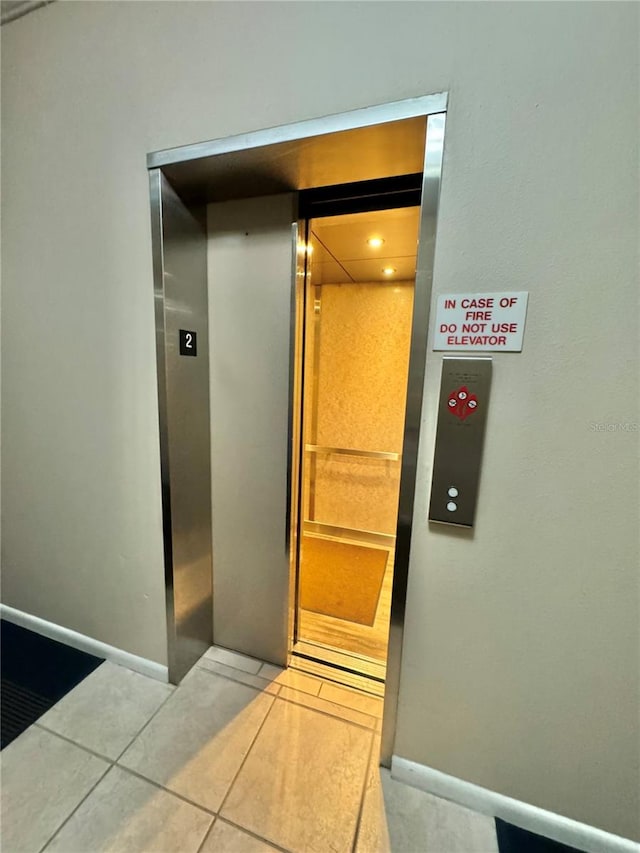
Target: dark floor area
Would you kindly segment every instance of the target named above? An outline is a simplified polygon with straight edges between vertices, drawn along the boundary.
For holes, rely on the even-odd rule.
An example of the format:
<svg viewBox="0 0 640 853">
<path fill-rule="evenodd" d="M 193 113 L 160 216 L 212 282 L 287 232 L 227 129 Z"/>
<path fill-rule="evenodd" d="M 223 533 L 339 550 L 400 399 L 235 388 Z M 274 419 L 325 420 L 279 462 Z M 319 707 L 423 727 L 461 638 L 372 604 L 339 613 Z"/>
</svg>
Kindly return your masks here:
<svg viewBox="0 0 640 853">
<path fill-rule="evenodd" d="M 577 849 L 536 834 L 508 823 L 496 817 L 495 821 L 497 834 L 498 846 L 500 853 L 580 853 Z"/>
<path fill-rule="evenodd" d="M 102 659 L 47 638 L 4 620 L 0 620 L 0 659 L 1 681 L 0 708 L 1 731 L 0 748 L 4 748 L 74 687 L 102 663 Z"/>
</svg>

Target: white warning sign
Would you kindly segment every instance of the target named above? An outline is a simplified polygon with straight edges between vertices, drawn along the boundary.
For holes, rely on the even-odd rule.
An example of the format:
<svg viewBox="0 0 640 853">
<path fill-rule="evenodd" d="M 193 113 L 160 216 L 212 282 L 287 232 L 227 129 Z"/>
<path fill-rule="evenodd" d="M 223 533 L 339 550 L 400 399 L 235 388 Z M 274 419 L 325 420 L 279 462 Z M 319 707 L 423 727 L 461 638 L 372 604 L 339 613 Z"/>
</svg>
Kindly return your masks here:
<svg viewBox="0 0 640 853">
<path fill-rule="evenodd" d="M 448 350 L 460 350 L 509 351 L 518 352 L 522 350 L 528 299 L 528 292 L 501 293 L 441 294 L 438 299 L 433 349 L 437 351 Z"/>
</svg>

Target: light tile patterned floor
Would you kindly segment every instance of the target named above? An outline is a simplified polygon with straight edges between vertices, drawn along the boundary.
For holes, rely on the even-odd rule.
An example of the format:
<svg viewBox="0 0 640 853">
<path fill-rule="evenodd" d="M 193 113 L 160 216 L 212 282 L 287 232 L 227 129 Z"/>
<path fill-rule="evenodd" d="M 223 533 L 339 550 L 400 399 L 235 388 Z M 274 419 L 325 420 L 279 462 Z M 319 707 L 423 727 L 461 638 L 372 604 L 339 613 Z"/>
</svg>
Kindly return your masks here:
<svg viewBox="0 0 640 853">
<path fill-rule="evenodd" d="M 498 853 L 493 820 L 399 783 L 377 765 L 381 700 L 312 677 L 274 667 L 232 652 L 211 648 L 176 689 L 109 663 L 101 666 L 2 752 L 2 853 L 100 853 L 267 853 L 274 850 L 315 853 Z"/>
</svg>

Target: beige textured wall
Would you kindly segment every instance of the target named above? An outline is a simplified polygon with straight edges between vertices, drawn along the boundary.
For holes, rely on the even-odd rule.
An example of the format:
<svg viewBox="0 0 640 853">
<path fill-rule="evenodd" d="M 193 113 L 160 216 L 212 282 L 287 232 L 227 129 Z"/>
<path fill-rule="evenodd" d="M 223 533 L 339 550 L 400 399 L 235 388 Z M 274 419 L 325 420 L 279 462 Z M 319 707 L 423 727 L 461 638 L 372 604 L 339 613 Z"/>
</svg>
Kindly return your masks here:
<svg viewBox="0 0 640 853">
<path fill-rule="evenodd" d="M 327 284 L 312 291 L 320 301 L 319 336 L 313 297 L 308 303 L 305 415 L 306 442 L 322 446 L 402 453 L 407 378 L 413 305 L 413 283 L 400 281 L 394 285 L 383 283 Z M 395 534 L 399 484 L 400 462 L 315 453 L 315 521 L 345 527 Z M 313 406 L 317 412 L 316 437 L 311 434 Z M 306 454 L 307 469 L 313 464 L 313 456 Z"/>
<path fill-rule="evenodd" d="M 58 2 L 2 28 L 2 302 L 3 595 L 6 603 L 159 661 L 165 660 L 161 526 L 146 152 L 445 89 L 451 91 L 434 282 L 436 292 L 513 289 L 531 291 L 524 352 L 496 357 L 477 529 L 472 536 L 427 528 L 426 517 L 440 356 L 429 355 L 396 748 L 400 755 L 625 836 L 638 835 L 638 519 L 637 433 L 591 426 L 638 422 L 638 5 L 630 3 L 380 3 Z"/>
</svg>

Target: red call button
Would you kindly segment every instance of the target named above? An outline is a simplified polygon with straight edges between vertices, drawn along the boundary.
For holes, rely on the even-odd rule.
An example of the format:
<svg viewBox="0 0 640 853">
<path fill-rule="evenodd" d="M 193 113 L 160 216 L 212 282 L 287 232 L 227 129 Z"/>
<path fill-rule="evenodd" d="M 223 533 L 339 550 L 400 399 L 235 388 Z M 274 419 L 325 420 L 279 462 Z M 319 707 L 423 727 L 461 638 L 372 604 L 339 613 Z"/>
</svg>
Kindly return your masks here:
<svg viewBox="0 0 640 853">
<path fill-rule="evenodd" d="M 477 409 L 478 403 L 476 395 L 469 392 L 467 386 L 461 386 L 460 388 L 450 393 L 448 401 L 448 407 L 450 412 L 462 421 L 463 421 Z"/>
</svg>

